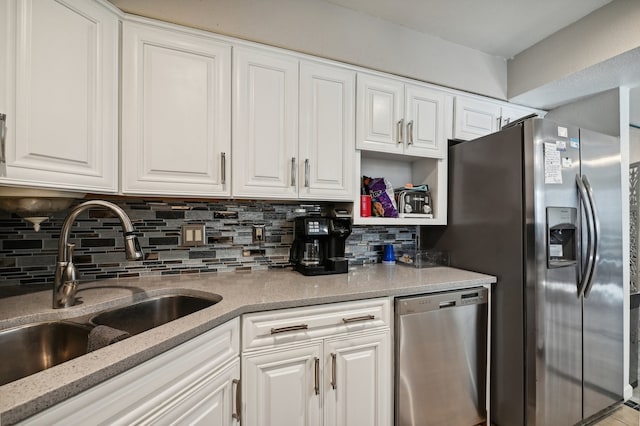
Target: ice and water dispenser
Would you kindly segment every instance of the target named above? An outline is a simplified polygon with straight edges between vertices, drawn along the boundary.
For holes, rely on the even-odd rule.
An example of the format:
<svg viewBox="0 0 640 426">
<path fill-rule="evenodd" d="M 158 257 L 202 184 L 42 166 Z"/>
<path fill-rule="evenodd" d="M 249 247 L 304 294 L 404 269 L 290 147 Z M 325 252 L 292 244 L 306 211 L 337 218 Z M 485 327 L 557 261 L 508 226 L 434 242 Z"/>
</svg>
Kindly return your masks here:
<svg viewBox="0 0 640 426">
<path fill-rule="evenodd" d="M 554 268 L 575 265 L 577 261 L 577 243 L 576 238 L 579 238 L 577 219 L 577 209 L 568 207 L 547 207 L 547 264 L 548 268 Z"/>
</svg>

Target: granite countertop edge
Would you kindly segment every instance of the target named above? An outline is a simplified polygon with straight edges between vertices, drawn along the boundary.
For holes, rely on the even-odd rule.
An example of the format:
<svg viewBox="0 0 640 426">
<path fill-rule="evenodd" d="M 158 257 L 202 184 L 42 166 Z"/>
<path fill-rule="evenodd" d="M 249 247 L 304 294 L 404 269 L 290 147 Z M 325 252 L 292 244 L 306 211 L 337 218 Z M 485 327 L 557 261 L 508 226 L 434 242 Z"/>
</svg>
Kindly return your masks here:
<svg viewBox="0 0 640 426">
<path fill-rule="evenodd" d="M 86 319 L 95 313 L 150 297 L 169 294 L 181 294 L 206 296 L 215 293 L 223 297 L 219 303 L 184 317 L 90 353 L 0 387 L 0 425 L 13 424 L 75 395 L 245 313 L 381 297 L 402 296 L 474 287 L 495 283 L 496 277 L 449 267 L 438 267 L 421 269 L 403 266 L 370 265 L 351 268 L 347 274 L 307 277 L 289 270 L 275 270 L 248 272 L 113 279 L 82 283 L 78 294 L 83 303 L 70 308 L 54 310 L 50 308 L 52 293 L 48 291 L 0 299 L 0 330 L 35 322 Z"/>
</svg>

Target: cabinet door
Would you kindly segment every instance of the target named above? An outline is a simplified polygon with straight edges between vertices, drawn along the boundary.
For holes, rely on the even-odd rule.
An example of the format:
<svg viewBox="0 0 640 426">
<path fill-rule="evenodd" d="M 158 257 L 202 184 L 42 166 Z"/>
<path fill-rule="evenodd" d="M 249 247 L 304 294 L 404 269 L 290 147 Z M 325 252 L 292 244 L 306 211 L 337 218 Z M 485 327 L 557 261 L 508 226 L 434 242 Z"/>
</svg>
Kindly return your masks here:
<svg viewBox="0 0 640 426">
<path fill-rule="evenodd" d="M 0 183 L 97 192 L 117 192 L 118 106 L 118 18 L 114 11 L 99 3 L 82 0 L 4 0 L 0 7 L 3 41 L 0 45 L 3 69 L 0 73 L 0 99 L 0 113 L 7 113 L 6 154 L 6 177 L 0 177 Z"/>
<path fill-rule="evenodd" d="M 357 77 L 357 138 L 356 147 L 360 149 L 385 152 L 398 153 L 403 153 L 404 130 L 403 107 L 404 84 L 395 80 L 359 73 Z"/>
<path fill-rule="evenodd" d="M 405 153 L 413 155 L 443 158 L 447 151 L 447 137 L 445 132 L 446 116 L 445 110 L 447 97 L 445 93 L 425 87 L 406 85 L 405 112 L 406 120 Z"/>
<path fill-rule="evenodd" d="M 392 424 L 392 404 L 393 394 L 390 336 L 389 330 L 385 332 L 355 337 L 349 336 L 325 342 L 325 424 L 337 426 L 384 426 Z"/>
<path fill-rule="evenodd" d="M 458 96 L 455 100 L 454 132 L 453 136 L 455 139 L 468 140 L 474 139 L 494 132 L 498 130 L 501 107 L 497 104 Z"/>
<path fill-rule="evenodd" d="M 237 380 L 240 376 L 240 363 L 237 359 L 234 363 L 219 371 L 194 382 L 192 386 L 176 396 L 176 400 L 171 404 L 160 406 L 155 405 L 148 407 L 149 416 L 142 419 L 131 419 L 137 424 L 197 425 L 208 426 L 235 426 L 239 424 L 238 417 L 234 417 L 236 406 Z"/>
<path fill-rule="evenodd" d="M 125 425 L 140 424 L 182 424 L 235 425 L 232 416 L 234 406 L 235 390 L 232 381 L 238 378 L 239 328 L 239 319 L 236 318 L 105 381 L 26 419 L 22 424 L 47 426 L 54 424 L 80 426 L 91 424 Z"/>
<path fill-rule="evenodd" d="M 321 397 L 322 376 L 321 343 L 307 346 L 282 345 L 278 349 L 250 354 L 243 354 L 242 361 L 242 394 L 243 408 L 242 425 L 247 426 L 320 426 L 322 422 Z"/>
<path fill-rule="evenodd" d="M 501 109 L 501 127 L 506 125 L 523 117 L 534 113 L 538 115 L 539 111 L 532 109 L 525 108 L 514 105 L 513 106 L 509 105 L 503 105 Z"/>
<path fill-rule="evenodd" d="M 289 56 L 247 48 L 237 47 L 234 51 L 233 97 L 234 101 L 233 130 L 232 187 L 234 196 L 241 197 L 274 198 L 286 199 L 297 198 L 298 190 L 297 168 L 299 163 L 298 149 L 298 60 Z"/>
<path fill-rule="evenodd" d="M 351 200 L 354 188 L 354 177 L 353 172 L 355 128 L 355 72 L 331 66 L 301 61 L 300 72 L 299 153 L 300 157 L 299 172 L 299 198 L 331 200 Z"/>
<path fill-rule="evenodd" d="M 123 193 L 206 196 L 211 195 L 230 195 L 225 161 L 230 154 L 231 103 L 230 88 L 231 46 L 194 34 L 184 33 L 141 23 L 125 22 L 123 30 L 123 98 L 122 131 Z"/>
</svg>

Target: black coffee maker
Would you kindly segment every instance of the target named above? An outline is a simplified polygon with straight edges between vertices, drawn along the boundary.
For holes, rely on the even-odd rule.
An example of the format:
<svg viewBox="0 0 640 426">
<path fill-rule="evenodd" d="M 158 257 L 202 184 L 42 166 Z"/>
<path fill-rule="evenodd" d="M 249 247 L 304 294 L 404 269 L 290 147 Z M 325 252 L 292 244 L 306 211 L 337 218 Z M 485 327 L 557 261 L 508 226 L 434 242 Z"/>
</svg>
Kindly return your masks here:
<svg viewBox="0 0 640 426">
<path fill-rule="evenodd" d="M 350 218 L 337 218 L 320 216 L 295 217 L 294 240 L 290 252 L 290 262 L 294 265 L 294 269 L 304 275 L 321 275 L 343 273 L 348 272 L 348 262 L 345 256 L 345 243 L 352 230 Z"/>
</svg>

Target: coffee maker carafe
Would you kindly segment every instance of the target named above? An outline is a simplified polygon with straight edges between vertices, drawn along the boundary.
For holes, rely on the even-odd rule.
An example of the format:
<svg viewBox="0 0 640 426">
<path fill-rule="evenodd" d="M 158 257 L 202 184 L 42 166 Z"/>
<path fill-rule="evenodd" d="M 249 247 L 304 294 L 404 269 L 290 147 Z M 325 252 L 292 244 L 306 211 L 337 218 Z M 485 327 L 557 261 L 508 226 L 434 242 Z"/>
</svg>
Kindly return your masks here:
<svg viewBox="0 0 640 426">
<path fill-rule="evenodd" d="M 350 218 L 335 218 L 320 216 L 295 217 L 294 238 L 290 253 L 290 261 L 294 266 L 295 270 L 305 275 L 321 275 L 341 273 L 346 273 L 348 269 L 348 262 L 345 256 L 345 242 L 351 231 L 351 223 Z"/>
</svg>

